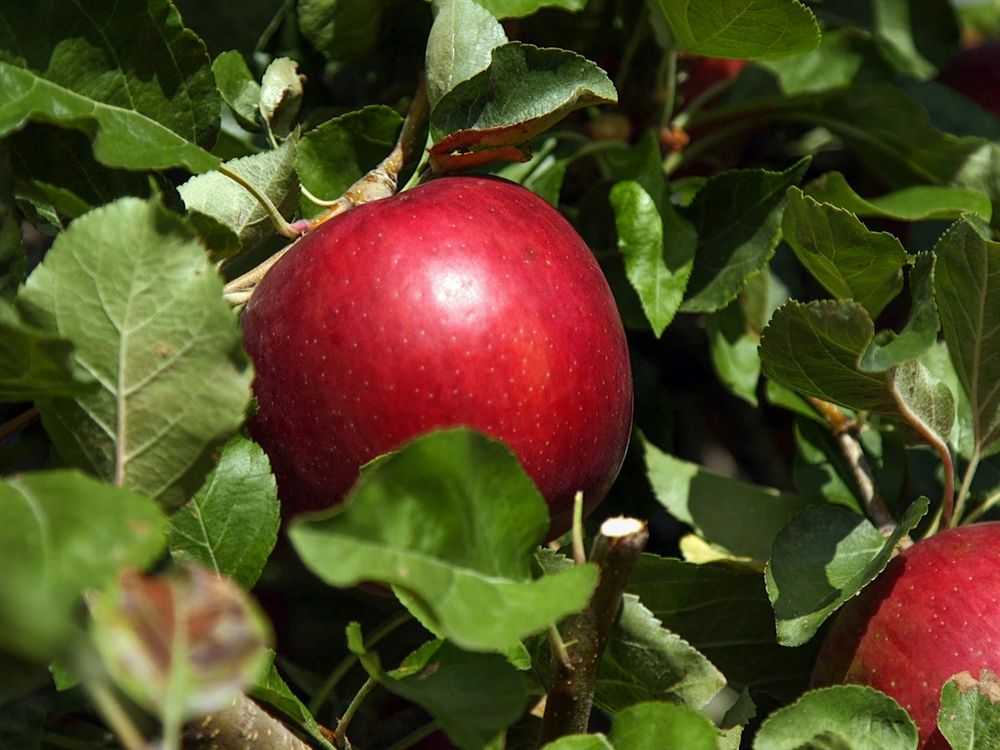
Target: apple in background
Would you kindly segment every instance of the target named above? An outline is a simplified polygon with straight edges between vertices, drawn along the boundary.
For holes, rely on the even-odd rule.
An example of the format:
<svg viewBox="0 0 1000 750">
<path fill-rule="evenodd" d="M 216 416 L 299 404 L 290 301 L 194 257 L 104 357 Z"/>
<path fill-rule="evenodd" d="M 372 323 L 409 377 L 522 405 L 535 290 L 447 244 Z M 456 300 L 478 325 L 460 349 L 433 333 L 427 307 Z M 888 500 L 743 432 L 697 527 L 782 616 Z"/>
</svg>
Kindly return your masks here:
<svg viewBox="0 0 1000 750">
<path fill-rule="evenodd" d="M 937 80 L 976 103 L 996 116 L 1000 117 L 1000 41 L 994 41 L 964 50 L 954 57 L 949 64 L 939 75 Z"/>
<path fill-rule="evenodd" d="M 428 430 L 465 425 L 501 439 L 513 450 L 550 505 L 553 537 L 569 529 L 575 492 L 582 489 L 588 511 L 606 495 L 620 468 L 631 432 L 632 386 L 627 344 L 615 301 L 594 256 L 567 221 L 543 199 L 517 184 L 489 177 L 456 176 L 443 178 L 339 215 L 302 238 L 268 273 L 248 303 L 243 318 L 244 342 L 256 369 L 255 392 L 260 407 L 249 428 L 271 459 L 286 515 L 339 503 L 354 483 L 363 464 Z"/>
<path fill-rule="evenodd" d="M 944 531 L 914 545 L 891 561 L 883 573 L 842 609 L 823 642 L 812 677 L 813 687 L 850 683 L 869 685 L 893 697 L 909 712 L 920 730 L 920 747 L 929 750 L 947 750 L 950 746 L 936 727 L 941 688 L 956 673 L 967 671 L 978 676 L 981 668 L 1000 671 L 1000 523 L 991 522 Z"/>
<path fill-rule="evenodd" d="M 747 60 L 710 57 L 689 57 L 680 59 L 685 63 L 683 70 L 685 75 L 680 85 L 680 90 L 682 97 L 681 110 L 687 107 L 691 102 L 716 84 L 736 78 L 747 64 Z"/>
</svg>

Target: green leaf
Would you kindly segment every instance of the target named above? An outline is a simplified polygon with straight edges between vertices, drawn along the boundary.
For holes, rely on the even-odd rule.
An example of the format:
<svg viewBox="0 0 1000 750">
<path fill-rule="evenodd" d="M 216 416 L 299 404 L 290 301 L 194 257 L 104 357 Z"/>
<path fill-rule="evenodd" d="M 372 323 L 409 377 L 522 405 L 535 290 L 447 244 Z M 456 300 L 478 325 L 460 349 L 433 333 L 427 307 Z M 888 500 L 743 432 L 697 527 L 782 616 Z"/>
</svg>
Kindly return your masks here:
<svg viewBox="0 0 1000 750">
<path fill-rule="evenodd" d="M 660 336 L 680 307 L 686 286 L 692 270 L 697 239 L 690 224 L 679 216 L 668 200 L 660 203 L 637 181 L 623 181 L 615 185 L 609 197 L 614 210 L 619 249 L 623 257 L 628 278 L 638 294 L 645 313 L 656 335 Z"/>
<path fill-rule="evenodd" d="M 874 689 L 855 685 L 837 686 L 808 692 L 793 704 L 777 709 L 761 726 L 754 744 L 754 750 L 801 750 L 805 748 L 846 748 L 850 750 L 865 750 L 876 747 L 882 750 L 916 750 L 918 743 L 917 728 L 904 710 L 890 697 Z M 812 744 L 819 738 L 823 738 L 826 744 Z"/>
<path fill-rule="evenodd" d="M 749 327 L 741 300 L 735 300 L 725 307 L 707 316 L 707 329 L 713 366 L 720 379 L 730 392 L 757 407 L 756 389 L 760 373 L 760 361 L 757 350 L 758 340 Z"/>
<path fill-rule="evenodd" d="M 0 401 L 18 401 L 57 396 L 74 396 L 91 392 L 97 388 L 96 380 L 74 358 L 72 344 L 65 339 L 23 322 L 12 307 L 0 298 Z"/>
<path fill-rule="evenodd" d="M 363 665 L 386 689 L 419 705 L 431 715 L 452 741 L 464 750 L 481 750 L 521 716 L 528 697 L 524 681 L 519 673 L 502 655 L 465 652 L 447 642 L 436 641 L 425 645 L 405 660 L 400 669 L 385 674 L 378 666 L 377 659 L 362 657 Z"/>
<path fill-rule="evenodd" d="M 618 713 L 614 718 L 611 742 L 615 750 L 662 750 L 666 748 L 683 748 L 687 750 L 717 750 L 717 731 L 709 719 L 693 709 L 673 704 L 648 702 L 635 705 Z"/>
<path fill-rule="evenodd" d="M 258 104 L 260 97 L 260 86 L 254 77 L 241 53 L 236 50 L 230 50 L 219 54 L 211 64 L 216 83 L 223 100 L 232 112 L 239 124 L 245 129 L 256 132 L 261 129 L 258 117 Z"/>
<path fill-rule="evenodd" d="M 815 500 L 840 505 L 857 512 L 863 511 L 857 497 L 856 482 L 852 474 L 850 466 L 827 423 L 821 423 L 798 416 L 795 425 L 796 451 L 793 470 L 795 485 L 801 494 Z"/>
<path fill-rule="evenodd" d="M 32 274 L 18 301 L 27 320 L 54 335 L 68 339 L 75 347 L 76 359 L 102 386 L 96 392 L 73 399 L 39 399 L 43 423 L 63 458 L 104 478 L 151 495 L 167 506 L 176 506 L 193 494 L 208 470 L 209 451 L 240 427 L 249 398 L 250 372 L 233 315 L 221 296 L 222 282 L 205 257 L 204 250 L 185 223 L 156 203 L 125 198 L 80 217 L 58 237 L 42 264 Z"/>
<path fill-rule="evenodd" d="M 525 143 L 557 122 L 573 110 L 603 103 L 617 103 L 617 92 L 605 73 L 594 63 L 570 51 L 535 46 L 513 42 L 493 48 L 490 67 L 455 86 L 439 100 L 431 115 L 431 131 L 437 143 L 431 150 L 432 157 L 445 159 L 457 152 L 459 157 L 468 152 L 506 147 L 509 154 L 509 148 Z M 483 155 L 472 153 L 477 159 Z"/>
<path fill-rule="evenodd" d="M 573 12 L 579 11 L 585 8 L 589 0 L 476 0 L 497 18 L 517 18 L 533 14 L 544 7 L 559 8 Z"/>
<path fill-rule="evenodd" d="M 819 202 L 832 204 L 862 217 L 873 217 L 909 221 L 920 221 L 932 219 L 958 219 L 963 212 L 975 213 L 988 222 L 992 214 L 992 206 L 988 196 L 981 193 L 955 187 L 932 185 L 918 185 L 898 190 L 876 198 L 863 198 L 856 193 L 841 173 L 835 171 L 826 173 L 806 187 L 805 194 Z"/>
<path fill-rule="evenodd" d="M 384 11 L 384 0 L 298 0 L 298 25 L 305 37 L 330 60 L 357 60 L 370 53 L 377 41 Z"/>
<path fill-rule="evenodd" d="M 615 750 L 603 735 L 597 734 L 588 734 L 586 735 L 573 735 L 565 736 L 555 741 L 545 745 L 541 750 Z"/>
<path fill-rule="evenodd" d="M 908 360 L 919 356 L 937 343 L 937 335 L 940 325 L 934 294 L 934 271 L 936 259 L 933 253 L 923 253 L 917 256 L 909 276 L 911 299 L 909 319 L 899 334 L 886 330 L 879 332 L 865 351 L 859 365 L 862 370 L 869 372 L 883 372 Z"/>
<path fill-rule="evenodd" d="M 697 465 L 669 456 L 643 437 L 642 441 L 648 477 L 657 500 L 676 518 L 689 525 L 710 542 L 722 547 L 734 555 L 766 560 L 770 553 L 772 540 L 794 515 L 808 505 L 808 501 L 801 497 L 722 476 Z"/>
<path fill-rule="evenodd" d="M 233 582 L 196 565 L 187 565 L 157 576 L 146 576 L 133 570 L 123 572 L 114 588 L 88 601 L 93 639 L 109 676 L 132 700 L 161 718 L 164 727 L 179 729 L 182 722 L 227 708 L 260 674 L 269 657 L 268 644 L 271 639 L 269 626 L 249 596 Z"/>
<path fill-rule="evenodd" d="M 267 653 L 267 665 L 248 693 L 256 700 L 262 702 L 275 709 L 308 734 L 312 742 L 327 750 L 335 750 L 333 745 L 323 734 L 319 725 L 306 706 L 291 690 L 282 678 L 274 664 L 275 652 L 269 649 Z"/>
<path fill-rule="evenodd" d="M 775 539 L 772 555 L 765 570 L 768 593 L 774 608 L 779 643 L 795 647 L 810 640 L 827 617 L 877 576 L 886 566 L 898 541 L 913 528 L 926 513 L 929 505 L 925 497 L 911 503 L 903 517 L 887 539 L 864 516 L 833 506 L 816 506 L 802 510 Z"/>
<path fill-rule="evenodd" d="M 377 165 L 390 153 L 395 144 L 402 120 L 396 111 L 384 106 L 367 106 L 325 122 L 305 134 L 300 141 L 296 156 L 296 166 L 302 185 L 313 195 L 324 200 L 334 200 L 343 194 L 352 184 Z M 322 212 L 324 208 L 302 199 L 304 214 L 311 216 Z"/>
<path fill-rule="evenodd" d="M 304 95 L 305 76 L 300 75 L 298 62 L 288 57 L 280 57 L 271 61 L 262 78 L 258 106 L 261 115 L 272 131 L 282 136 L 287 135 L 294 126 Z"/>
<path fill-rule="evenodd" d="M 27 262 L 20 226 L 20 215 L 15 205 L 10 152 L 5 143 L 0 141 L 0 301 L 12 299 L 26 272 Z"/>
<path fill-rule="evenodd" d="M 937 260 L 934 285 L 942 327 L 950 356 L 972 411 L 973 433 L 977 450 L 987 456 L 1000 448 L 1000 244 L 988 239 L 988 230 L 978 226 L 966 218 L 954 224 L 940 239 L 935 249 Z"/>
<path fill-rule="evenodd" d="M 931 431 L 945 441 L 949 438 L 956 416 L 956 403 L 948 384 L 935 380 L 926 367 L 914 358 L 894 368 L 891 373 L 891 387 L 901 410 L 909 423 L 916 427 Z"/>
<path fill-rule="evenodd" d="M 775 60 L 769 60 L 759 64 L 775 75 L 784 93 L 790 96 L 824 91 L 850 85 L 861 68 L 864 61 L 864 52 L 858 48 L 862 36 L 856 29 L 846 28 L 824 32 L 818 47 L 809 51 Z"/>
<path fill-rule="evenodd" d="M 223 448 L 218 463 L 195 496 L 171 516 L 168 534 L 169 549 L 174 559 L 199 563 L 219 574 L 228 576 L 248 590 L 252 588 L 276 542 L 280 516 L 276 485 L 267 457 L 259 445 L 237 436 Z"/>
<path fill-rule="evenodd" d="M 216 170 L 205 174 L 192 177 L 177 189 L 193 218 L 192 223 L 197 224 L 197 217 L 208 217 L 228 231 L 222 242 L 208 243 L 215 258 L 258 249 L 277 236 L 267 211 L 251 193 L 233 179 Z M 297 205 L 299 194 L 295 170 L 297 138 L 287 138 L 278 148 L 225 162 L 225 166 L 240 176 L 269 198 L 286 218 L 290 217 Z"/>
<path fill-rule="evenodd" d="M 1000 710 L 997 706 L 1000 701 L 1000 683 L 995 672 L 981 668 L 978 681 L 969 671 L 958 674 L 947 682 L 942 689 L 941 705 L 938 716 L 938 726 L 953 750 L 975 750 L 981 748 L 1000 746 Z"/>
<path fill-rule="evenodd" d="M 796 0 L 657 0 L 656 4 L 665 16 L 679 49 L 690 54 L 747 59 L 770 59 L 808 51 L 816 47 L 821 39 L 820 29 L 812 12 L 804 5 Z"/>
<path fill-rule="evenodd" d="M 852 213 L 829 204 L 820 203 L 805 195 L 793 186 L 788 192 L 782 227 L 785 240 L 790 244 L 802 264 L 837 299 L 853 299 L 862 305 L 874 320 L 903 287 L 903 266 L 908 262 L 908 255 L 897 238 L 888 232 L 872 232 Z"/>
<path fill-rule="evenodd" d="M 458 84 L 487 69 L 492 61 L 491 50 L 509 41 L 502 26 L 488 10 L 475 0 L 446 0 L 439 5 L 427 42 L 425 58 L 426 80 L 428 101 L 432 109 L 442 97 Z"/>
<path fill-rule="evenodd" d="M 774 616 L 760 570 L 719 563 L 697 564 L 645 554 L 640 558 L 629 580 L 628 591 L 639 596 L 641 601 L 667 630 L 678 635 L 707 657 L 725 676 L 730 687 L 739 690 L 748 688 L 771 696 L 780 702 L 787 702 L 807 687 L 818 644 L 793 649 L 777 644 Z"/>
<path fill-rule="evenodd" d="M 6 135 L 30 121 L 48 122 L 78 129 L 93 139 L 93 155 L 106 166 L 134 169 L 159 169 L 180 166 L 196 173 L 212 169 L 219 161 L 201 147 L 212 144 L 218 132 L 220 103 L 207 54 L 201 40 L 182 25 L 180 15 L 167 0 L 127 0 L 113 4 L 64 0 L 28 0 L 0 11 L 0 135 Z M 28 52 L 22 40 L 32 40 Z"/>
<path fill-rule="evenodd" d="M 391 585 L 408 594 L 406 602 L 422 620 L 463 649 L 502 651 L 513 647 L 523 638 L 584 607 L 596 582 L 596 571 L 590 564 L 531 581 L 532 550 L 546 536 L 547 516 L 543 499 L 512 455 L 502 444 L 462 428 L 431 433 L 408 444 L 364 471 L 345 504 L 329 512 L 293 521 L 288 535 L 307 566 L 329 584 L 346 588 L 366 580 Z"/>
<path fill-rule="evenodd" d="M 804 304 L 792 301 L 777 310 L 762 334 L 760 352 L 764 374 L 787 388 L 857 410 L 862 410 L 900 419 L 898 406 L 888 387 L 886 374 L 864 372 L 859 367 L 860 359 L 874 337 L 874 326 L 865 309 L 855 302 L 820 301 Z"/>
<path fill-rule="evenodd" d="M 155 560 L 164 545 L 163 528 L 166 521 L 153 501 L 130 490 L 105 485 L 70 469 L 40 473 L 16 475 L 0 483 L 0 567 L 4 572 L 4 584 L 0 589 L 0 647 L 45 661 L 50 660 L 74 633 L 71 617 L 85 590 L 107 585 L 121 569 L 130 566 L 143 567 Z"/>
<path fill-rule="evenodd" d="M 750 277 L 764 268 L 773 255 L 781 234 L 781 221 L 788 188 L 800 181 L 810 161 L 805 158 L 782 172 L 772 172 L 758 169 L 732 170 L 710 178 L 685 214 L 698 231 L 699 241 L 693 270 L 687 289 L 687 296 L 681 309 L 687 312 L 711 312 L 723 308 L 737 296 Z"/>
<path fill-rule="evenodd" d="M 684 639 L 664 628 L 661 623 L 635 594 L 625 594 L 622 609 L 611 633 L 598 676 L 594 699 L 596 705 L 609 713 L 615 714 L 632 705 L 646 701 L 664 700 L 698 709 L 703 707 L 723 689 L 727 682 L 721 672 Z"/>
</svg>

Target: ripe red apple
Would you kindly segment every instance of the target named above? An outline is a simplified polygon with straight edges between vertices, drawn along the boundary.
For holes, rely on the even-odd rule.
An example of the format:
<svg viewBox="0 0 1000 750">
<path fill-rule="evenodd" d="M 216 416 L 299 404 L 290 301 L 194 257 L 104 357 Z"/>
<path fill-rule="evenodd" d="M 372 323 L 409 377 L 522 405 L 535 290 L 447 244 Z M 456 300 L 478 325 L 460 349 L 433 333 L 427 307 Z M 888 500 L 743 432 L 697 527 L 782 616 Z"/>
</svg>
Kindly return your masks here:
<svg viewBox="0 0 1000 750">
<path fill-rule="evenodd" d="M 629 438 L 632 413 L 631 375 L 625 335 L 614 299 L 595 258 L 567 221 L 543 199 L 514 183 L 487 177 L 443 177 L 383 200 L 363 205 L 331 220 L 300 240 L 267 274 L 247 306 L 243 320 L 244 341 L 256 368 L 255 393 L 260 405 L 250 429 L 270 457 L 287 514 L 320 508 L 342 500 L 366 462 L 431 429 L 464 424 L 501 439 L 513 450 L 550 505 L 553 535 L 568 529 L 575 492 L 582 489 L 588 511 L 605 496 L 619 470 Z"/>
<path fill-rule="evenodd" d="M 682 109 L 687 106 L 695 99 L 712 87 L 723 82 L 736 78 L 747 64 L 747 60 L 711 57 L 695 56 L 687 59 L 687 63 L 684 68 L 685 76 L 680 87 L 682 98 Z"/>
<path fill-rule="evenodd" d="M 1000 117 L 1000 42 L 989 42 L 964 50 L 956 55 L 938 77 L 938 81 L 944 84 L 973 101 L 996 116 Z"/>
<path fill-rule="evenodd" d="M 1000 523 L 992 522 L 948 530 L 921 541 L 891 561 L 884 572 L 841 610 L 824 641 L 811 679 L 814 687 L 851 682 L 871 686 L 895 698 L 910 714 L 920 730 L 920 748 L 948 750 L 949 745 L 936 727 L 942 685 L 958 672 L 968 671 L 978 676 L 981 668 L 1000 670 Z"/>
</svg>

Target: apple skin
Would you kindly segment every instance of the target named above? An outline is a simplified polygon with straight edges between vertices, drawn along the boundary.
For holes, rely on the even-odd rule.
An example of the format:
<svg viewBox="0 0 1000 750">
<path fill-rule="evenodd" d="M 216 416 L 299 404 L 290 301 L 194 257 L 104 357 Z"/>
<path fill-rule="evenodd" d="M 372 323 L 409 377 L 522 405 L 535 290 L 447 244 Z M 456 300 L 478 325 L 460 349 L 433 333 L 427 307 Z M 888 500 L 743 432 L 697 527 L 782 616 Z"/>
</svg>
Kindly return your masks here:
<svg viewBox="0 0 1000 750">
<path fill-rule="evenodd" d="M 716 84 L 736 78 L 747 64 L 747 60 L 697 56 L 688 58 L 688 64 L 686 68 L 686 76 L 680 87 L 683 100 L 682 109 L 688 105 L 696 98 Z"/>
<path fill-rule="evenodd" d="M 506 442 L 550 505 L 553 537 L 569 529 L 575 492 L 583 491 L 586 511 L 592 510 L 608 491 L 623 461 L 632 421 L 632 384 L 627 343 L 613 295 L 592 253 L 568 222 L 542 198 L 514 183 L 490 177 L 443 177 L 397 195 L 350 210 L 308 233 L 268 272 L 246 307 L 242 323 L 245 345 L 257 371 L 254 389 L 260 407 L 250 424 L 251 433 L 269 455 L 286 515 L 325 507 L 341 501 L 358 476 L 359 467 L 424 432 L 448 426 L 469 426 Z"/>
<path fill-rule="evenodd" d="M 920 730 L 920 749 L 948 750 L 950 746 L 936 727 L 941 688 L 953 675 L 966 670 L 978 677 L 981 667 L 1000 672 L 1000 521 L 946 530 L 914 545 L 892 560 L 883 573 L 842 609 L 823 642 L 812 677 L 812 687 L 849 683 L 869 685 L 895 698 L 910 714 Z"/>
<path fill-rule="evenodd" d="M 988 42 L 978 46 L 963 50 L 955 56 L 936 79 L 974 102 L 995 116 L 1000 117 L 1000 42 Z"/>
</svg>

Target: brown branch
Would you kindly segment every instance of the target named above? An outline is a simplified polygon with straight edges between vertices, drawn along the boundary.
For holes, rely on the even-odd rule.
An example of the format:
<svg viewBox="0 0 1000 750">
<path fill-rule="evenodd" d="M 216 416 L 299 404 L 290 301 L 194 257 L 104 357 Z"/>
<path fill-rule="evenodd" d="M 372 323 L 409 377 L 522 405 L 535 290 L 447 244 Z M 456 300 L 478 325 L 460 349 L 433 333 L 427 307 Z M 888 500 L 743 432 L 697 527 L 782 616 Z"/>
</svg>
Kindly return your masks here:
<svg viewBox="0 0 1000 750">
<path fill-rule="evenodd" d="M 587 732 L 598 670 L 612 626 L 618 614 L 622 597 L 632 570 L 648 539 L 648 532 L 645 523 L 636 519 L 619 517 L 607 520 L 602 525 L 592 548 L 591 561 L 600 568 L 600 580 L 587 608 L 567 621 L 563 636 L 568 652 L 569 666 L 554 658 L 550 667 L 550 684 L 538 747 L 567 735 Z"/>
<path fill-rule="evenodd" d="M 246 750 L 251 747 L 257 750 L 311 750 L 310 746 L 297 737 L 290 729 L 246 696 L 240 695 L 227 709 L 207 716 L 192 723 L 188 728 L 185 738 L 190 744 L 185 746 L 193 750 Z"/>
<path fill-rule="evenodd" d="M 40 417 L 39 411 L 34 407 L 32 407 L 7 421 L 0 424 L 0 443 L 31 424 Z"/>
<path fill-rule="evenodd" d="M 827 422 L 841 451 L 851 471 L 863 507 L 867 516 L 883 535 L 888 535 L 896 526 L 896 522 L 885 503 L 874 480 L 874 475 L 856 435 L 856 426 L 836 405 L 812 396 L 805 396 L 807 400 L 813 407 Z"/>
</svg>

